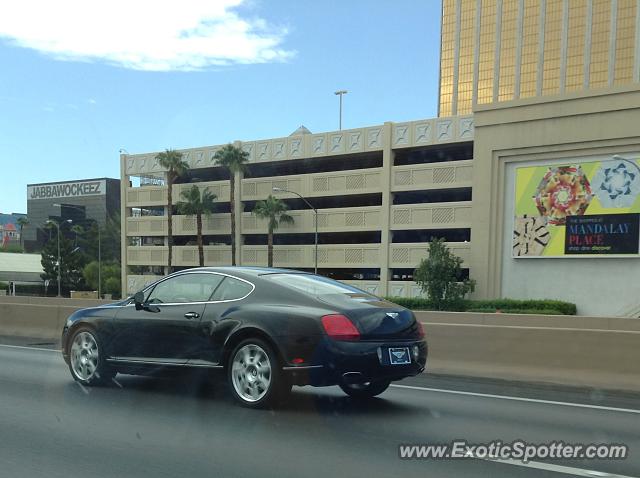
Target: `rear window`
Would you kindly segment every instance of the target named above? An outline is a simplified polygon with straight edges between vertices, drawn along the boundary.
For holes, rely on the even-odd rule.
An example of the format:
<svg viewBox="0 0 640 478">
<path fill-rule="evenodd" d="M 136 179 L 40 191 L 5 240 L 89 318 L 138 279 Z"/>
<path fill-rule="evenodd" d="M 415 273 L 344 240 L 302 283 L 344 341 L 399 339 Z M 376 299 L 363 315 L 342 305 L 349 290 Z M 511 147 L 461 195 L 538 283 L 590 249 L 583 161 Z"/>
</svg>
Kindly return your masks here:
<svg viewBox="0 0 640 478">
<path fill-rule="evenodd" d="M 262 277 L 264 277 L 272 281 L 291 288 L 297 289 L 309 294 L 318 296 L 335 294 L 364 295 L 370 297 L 372 295 L 353 286 L 320 276 L 305 274 L 270 274 Z"/>
</svg>

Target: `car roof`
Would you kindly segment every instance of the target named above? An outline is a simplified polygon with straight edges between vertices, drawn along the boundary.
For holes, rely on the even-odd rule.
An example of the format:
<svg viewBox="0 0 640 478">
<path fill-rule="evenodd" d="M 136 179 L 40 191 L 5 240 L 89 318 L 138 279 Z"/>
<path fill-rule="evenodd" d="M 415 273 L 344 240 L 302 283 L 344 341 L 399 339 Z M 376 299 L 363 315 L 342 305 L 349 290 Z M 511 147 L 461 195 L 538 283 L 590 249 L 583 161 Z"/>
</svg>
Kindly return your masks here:
<svg viewBox="0 0 640 478">
<path fill-rule="evenodd" d="M 232 275 L 245 276 L 251 276 L 253 277 L 272 274 L 286 273 L 299 274 L 311 274 L 304 271 L 280 268 L 268 267 L 235 266 L 222 266 L 220 267 L 198 267 L 180 271 L 181 272 L 191 271 L 189 272 L 201 271 L 218 272 Z"/>
</svg>

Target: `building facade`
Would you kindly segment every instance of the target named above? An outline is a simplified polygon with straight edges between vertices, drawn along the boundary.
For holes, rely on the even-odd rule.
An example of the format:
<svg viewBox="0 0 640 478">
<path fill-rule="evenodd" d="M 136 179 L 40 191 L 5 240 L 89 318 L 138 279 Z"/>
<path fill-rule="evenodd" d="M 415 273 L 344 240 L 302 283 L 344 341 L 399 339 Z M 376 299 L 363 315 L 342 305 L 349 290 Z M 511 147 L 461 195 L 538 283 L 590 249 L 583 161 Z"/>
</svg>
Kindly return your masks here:
<svg viewBox="0 0 640 478">
<path fill-rule="evenodd" d="M 95 178 L 61 182 L 32 184 L 27 185 L 27 216 L 30 223 L 23 229 L 25 248 L 30 251 L 38 250 L 50 235 L 44 228 L 46 221 L 50 219 L 65 220 L 70 219 L 75 222 L 83 223 L 88 220 L 97 222 L 100 226 L 104 226 L 110 215 L 120 213 L 120 180 L 108 178 Z"/>
<path fill-rule="evenodd" d="M 441 66 L 439 104 L 439 116 L 471 114 L 474 106 L 523 98 L 535 97 L 632 84 L 640 79 L 640 0 L 444 0 L 441 45 Z"/>
<path fill-rule="evenodd" d="M 0 249 L 12 246 L 19 246 L 21 243 L 21 228 L 18 222 L 19 219 L 26 217 L 26 214 L 21 214 L 17 213 L 9 214 L 0 213 Z"/>
<path fill-rule="evenodd" d="M 272 192 L 274 187 L 299 193 L 318 209 L 319 246 L 318 251 L 319 273 L 352 283 L 379 295 L 417 296 L 421 292 L 412 279 L 413 270 L 426 254 L 425 243 L 433 236 L 445 237 L 453 251 L 468 262 L 470 246 L 473 122 L 471 116 L 422 120 L 405 123 L 388 123 L 369 127 L 316 134 L 297 134 L 284 138 L 235 143 L 250 154 L 247 175 L 237 177 L 236 197 L 238 264 L 260 266 L 267 265 L 266 222 L 251 214 L 256 202 L 274 194 L 287 202 L 294 225 L 282 225 L 275 235 L 274 266 L 313 270 L 315 262 L 314 245 L 314 213 L 292 194 Z M 156 153 L 121 156 L 123 237 L 123 283 L 128 294 L 161 275 L 167 262 L 166 232 L 167 228 L 166 204 L 167 188 L 163 183 L 164 174 L 155 158 Z M 190 174 L 174 186 L 173 197 L 179 200 L 180 192 L 194 183 L 215 193 L 221 211 L 204 220 L 205 263 L 212 265 L 228 265 L 231 261 L 229 199 L 229 180 L 212 159 L 219 145 L 181 151 L 191 168 Z M 174 264 L 177 268 L 198 266 L 194 218 L 177 215 L 174 219 Z"/>
</svg>

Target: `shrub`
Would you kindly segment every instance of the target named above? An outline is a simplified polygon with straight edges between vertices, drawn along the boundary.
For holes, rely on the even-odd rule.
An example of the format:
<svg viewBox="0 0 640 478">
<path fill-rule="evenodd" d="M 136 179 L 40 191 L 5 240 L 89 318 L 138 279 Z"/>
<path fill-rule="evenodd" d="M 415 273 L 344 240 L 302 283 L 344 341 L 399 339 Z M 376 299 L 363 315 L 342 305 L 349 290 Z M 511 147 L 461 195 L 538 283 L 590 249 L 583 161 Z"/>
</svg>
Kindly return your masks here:
<svg viewBox="0 0 640 478">
<path fill-rule="evenodd" d="M 16 284 L 16 295 L 23 296 L 45 296 L 45 289 L 44 284 Z M 56 296 L 57 292 L 57 287 L 54 282 L 48 287 L 46 295 L 49 296 Z"/>
<path fill-rule="evenodd" d="M 500 309 L 500 312 L 510 314 L 521 314 L 544 315 L 566 315 L 559 311 L 560 310 L 548 309 Z M 491 313 L 496 313 L 498 310 L 491 308 L 472 308 L 466 311 L 468 312 Z"/>
<path fill-rule="evenodd" d="M 414 298 L 396 297 L 386 297 L 387 300 L 412 310 L 438 310 L 435 304 L 430 299 L 419 297 Z M 467 311 L 469 300 L 462 299 L 457 301 L 448 303 L 442 310 L 451 311 Z"/>
<path fill-rule="evenodd" d="M 555 300 L 527 300 L 505 299 L 483 300 L 470 300 L 466 299 L 452 304 L 445 309 L 440 309 L 449 311 L 492 312 L 499 310 L 506 313 L 532 313 L 554 315 L 576 315 L 576 304 Z M 421 298 L 387 297 L 386 299 L 404 307 L 414 310 L 438 310 L 430 300 L 426 298 Z"/>
<path fill-rule="evenodd" d="M 24 251 L 23 247 L 17 244 L 10 244 L 3 248 L 0 248 L 0 252 L 13 253 L 23 253 Z"/>
<path fill-rule="evenodd" d="M 504 311 L 508 309 L 533 310 L 556 310 L 565 315 L 574 315 L 578 312 L 575 304 L 557 300 L 528 300 L 506 299 L 495 299 L 491 300 L 481 300 L 473 301 L 473 308 L 498 309 Z"/>
<path fill-rule="evenodd" d="M 474 291 L 475 281 L 462 276 L 462 259 L 454 255 L 447 246 L 443 238 L 432 238 L 429 244 L 428 256 L 421 261 L 414 273 L 414 279 L 430 299 L 435 309 L 440 310 L 449 310 L 460 307 L 467 293 Z"/>
</svg>

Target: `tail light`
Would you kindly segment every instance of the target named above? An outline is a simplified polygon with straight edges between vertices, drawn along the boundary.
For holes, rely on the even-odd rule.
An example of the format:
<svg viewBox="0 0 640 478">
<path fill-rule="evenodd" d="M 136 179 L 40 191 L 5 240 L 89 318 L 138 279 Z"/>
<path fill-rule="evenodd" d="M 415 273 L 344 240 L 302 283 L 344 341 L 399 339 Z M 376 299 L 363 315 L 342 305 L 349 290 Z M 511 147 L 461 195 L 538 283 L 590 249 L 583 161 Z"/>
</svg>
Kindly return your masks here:
<svg viewBox="0 0 640 478">
<path fill-rule="evenodd" d="M 425 333 L 423 324 L 417 320 L 416 319 L 416 323 L 418 330 L 418 334 L 419 338 L 423 338 L 425 337 Z"/>
<path fill-rule="evenodd" d="M 321 319 L 322 324 L 328 336 L 335 340 L 344 341 L 356 341 L 360 339 L 360 334 L 355 326 L 346 316 L 338 314 L 324 315 Z"/>
</svg>

